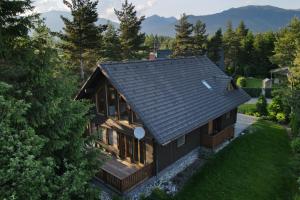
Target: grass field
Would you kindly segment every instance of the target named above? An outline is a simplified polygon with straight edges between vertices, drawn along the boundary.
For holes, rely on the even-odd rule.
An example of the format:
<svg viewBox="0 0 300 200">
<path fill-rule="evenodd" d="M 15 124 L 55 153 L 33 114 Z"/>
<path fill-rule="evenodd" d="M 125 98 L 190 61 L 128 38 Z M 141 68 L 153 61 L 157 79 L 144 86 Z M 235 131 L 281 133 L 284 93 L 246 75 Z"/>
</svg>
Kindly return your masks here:
<svg viewBox="0 0 300 200">
<path fill-rule="evenodd" d="M 291 199 L 296 189 L 296 183 L 290 171 L 289 164 L 292 154 L 289 143 L 289 139 L 284 128 L 271 122 L 263 121 L 259 121 L 253 127 L 254 132 L 245 135 L 237 139 L 221 152 L 209 161 L 198 173 L 193 176 L 179 193 L 175 197 L 175 199 L 182 200 L 259 200 L 274 200 Z"/>
<path fill-rule="evenodd" d="M 249 88 L 261 88 L 262 86 L 262 79 L 254 78 L 246 78 L 246 87 Z"/>
<path fill-rule="evenodd" d="M 254 104 L 244 104 L 238 107 L 238 113 L 246 114 L 255 113 L 256 111 L 256 105 Z"/>
</svg>

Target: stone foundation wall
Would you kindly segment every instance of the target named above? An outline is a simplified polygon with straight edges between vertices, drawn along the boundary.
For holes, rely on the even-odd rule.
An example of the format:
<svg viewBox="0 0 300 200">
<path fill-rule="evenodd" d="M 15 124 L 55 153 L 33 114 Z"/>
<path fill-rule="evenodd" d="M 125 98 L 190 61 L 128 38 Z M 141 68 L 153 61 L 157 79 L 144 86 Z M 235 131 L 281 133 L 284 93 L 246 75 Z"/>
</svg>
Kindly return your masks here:
<svg viewBox="0 0 300 200">
<path fill-rule="evenodd" d="M 172 183 L 171 179 L 175 177 L 177 174 L 181 172 L 189 166 L 199 158 L 199 154 L 200 148 L 196 148 L 188 154 L 181 158 L 171 165 L 169 166 L 158 174 L 158 175 L 151 178 L 145 181 L 145 182 L 128 192 L 125 196 L 126 197 L 133 200 L 138 200 L 141 195 L 146 196 L 150 195 L 153 189 L 158 188 L 163 190 L 170 194 L 174 194 L 177 192 L 177 188 L 175 184 Z"/>
</svg>

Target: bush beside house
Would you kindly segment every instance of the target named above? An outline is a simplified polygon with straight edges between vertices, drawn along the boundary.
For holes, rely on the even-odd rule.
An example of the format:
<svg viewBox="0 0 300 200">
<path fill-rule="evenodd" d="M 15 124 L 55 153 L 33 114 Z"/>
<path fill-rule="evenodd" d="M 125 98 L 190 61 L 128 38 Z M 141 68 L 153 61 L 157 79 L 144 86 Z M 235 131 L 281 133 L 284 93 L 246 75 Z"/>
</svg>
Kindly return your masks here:
<svg viewBox="0 0 300 200">
<path fill-rule="evenodd" d="M 268 116 L 267 103 L 267 101 L 264 95 L 260 95 L 256 104 L 256 109 L 260 116 Z"/>
</svg>

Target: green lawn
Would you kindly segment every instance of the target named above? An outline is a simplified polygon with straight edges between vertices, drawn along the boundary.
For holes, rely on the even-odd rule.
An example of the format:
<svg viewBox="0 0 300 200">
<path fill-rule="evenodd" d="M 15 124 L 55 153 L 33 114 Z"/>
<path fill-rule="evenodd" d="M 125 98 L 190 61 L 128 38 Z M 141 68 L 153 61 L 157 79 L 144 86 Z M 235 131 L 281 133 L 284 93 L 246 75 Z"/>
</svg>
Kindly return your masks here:
<svg viewBox="0 0 300 200">
<path fill-rule="evenodd" d="M 246 78 L 246 87 L 249 88 L 262 88 L 262 79 L 254 78 Z"/>
<path fill-rule="evenodd" d="M 263 121 L 259 121 L 253 127 L 254 132 L 245 135 L 235 140 L 226 148 L 209 161 L 205 165 L 197 174 L 195 174 L 179 193 L 174 197 L 179 200 L 255 200 L 292 199 L 293 194 L 296 189 L 296 183 L 289 168 L 289 164 L 292 154 L 289 144 L 289 140 L 285 130 L 282 127 L 271 122 Z"/>
<path fill-rule="evenodd" d="M 256 105 L 254 104 L 244 104 L 238 107 L 238 113 L 246 114 L 255 113 L 256 111 Z"/>
</svg>

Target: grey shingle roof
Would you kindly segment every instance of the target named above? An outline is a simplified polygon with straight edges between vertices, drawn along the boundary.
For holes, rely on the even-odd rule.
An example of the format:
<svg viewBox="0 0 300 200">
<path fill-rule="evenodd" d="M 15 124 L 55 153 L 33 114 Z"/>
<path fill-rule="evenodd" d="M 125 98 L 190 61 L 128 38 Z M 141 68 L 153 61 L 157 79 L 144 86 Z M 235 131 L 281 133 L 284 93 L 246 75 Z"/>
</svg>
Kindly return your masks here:
<svg viewBox="0 0 300 200">
<path fill-rule="evenodd" d="M 129 104 L 142 120 L 147 128 L 150 132 L 160 144 L 165 144 L 197 128 L 227 112 L 235 108 L 241 104 L 249 100 L 249 96 L 240 88 L 230 92 L 226 92 L 227 85 L 232 79 L 226 75 L 214 64 L 205 56 L 202 57 L 194 57 L 175 59 L 166 59 L 160 60 L 102 64 L 99 66 L 102 71 L 122 95 L 124 95 Z M 205 79 L 212 88 L 210 91 L 201 81 Z"/>
</svg>

